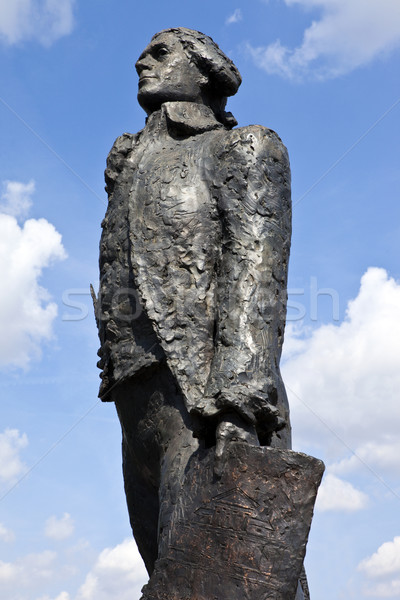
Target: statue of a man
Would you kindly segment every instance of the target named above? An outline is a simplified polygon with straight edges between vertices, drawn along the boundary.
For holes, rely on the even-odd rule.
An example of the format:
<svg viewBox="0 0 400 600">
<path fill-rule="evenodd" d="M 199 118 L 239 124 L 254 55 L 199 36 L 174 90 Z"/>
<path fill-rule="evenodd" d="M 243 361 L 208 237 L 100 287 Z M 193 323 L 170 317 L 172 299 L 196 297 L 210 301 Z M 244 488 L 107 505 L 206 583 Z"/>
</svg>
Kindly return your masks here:
<svg viewBox="0 0 400 600">
<path fill-rule="evenodd" d="M 161 533 L 168 525 L 188 462 L 199 449 L 216 447 L 215 477 L 224 469 L 224 454 L 231 441 L 241 440 L 253 445 L 290 448 L 290 428 L 288 404 L 279 368 L 285 321 L 287 275 L 291 227 L 290 172 L 287 151 L 276 133 L 259 125 L 237 128 L 232 114 L 224 112 L 227 97 L 235 94 L 242 80 L 236 68 L 209 36 L 184 28 L 172 28 L 156 34 L 135 64 L 139 77 L 138 101 L 147 114 L 146 125 L 138 134 L 125 134 L 117 139 L 109 155 L 105 174 L 109 201 L 100 246 L 100 289 L 97 303 L 102 379 L 100 398 L 115 402 L 122 428 L 124 481 L 131 523 L 137 544 L 150 575 L 153 571 Z"/>
</svg>

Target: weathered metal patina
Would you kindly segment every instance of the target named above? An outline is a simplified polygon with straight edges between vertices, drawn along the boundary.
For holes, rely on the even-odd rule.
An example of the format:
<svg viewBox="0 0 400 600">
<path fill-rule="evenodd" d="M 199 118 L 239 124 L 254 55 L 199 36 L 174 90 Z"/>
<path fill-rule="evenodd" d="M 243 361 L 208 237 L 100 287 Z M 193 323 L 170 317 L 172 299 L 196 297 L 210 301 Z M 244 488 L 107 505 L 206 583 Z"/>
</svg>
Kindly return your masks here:
<svg viewBox="0 0 400 600">
<path fill-rule="evenodd" d="M 109 200 L 100 247 L 100 291 L 95 305 L 100 338 L 101 399 L 115 402 L 122 429 L 125 490 L 133 533 L 151 578 L 143 593 L 143 600 L 302 599 L 307 585 L 298 585 L 317 488 L 322 474 L 321 462 L 291 451 L 289 408 L 279 368 L 286 313 L 286 291 L 291 228 L 290 170 L 287 151 L 276 133 L 259 125 L 237 128 L 234 117 L 225 111 L 226 98 L 236 93 L 242 78 L 234 65 L 209 37 L 186 28 L 174 28 L 156 34 L 135 65 L 139 75 L 138 101 L 147 113 L 146 127 L 137 134 L 125 134 L 117 139 L 107 159 L 106 180 Z"/>
</svg>

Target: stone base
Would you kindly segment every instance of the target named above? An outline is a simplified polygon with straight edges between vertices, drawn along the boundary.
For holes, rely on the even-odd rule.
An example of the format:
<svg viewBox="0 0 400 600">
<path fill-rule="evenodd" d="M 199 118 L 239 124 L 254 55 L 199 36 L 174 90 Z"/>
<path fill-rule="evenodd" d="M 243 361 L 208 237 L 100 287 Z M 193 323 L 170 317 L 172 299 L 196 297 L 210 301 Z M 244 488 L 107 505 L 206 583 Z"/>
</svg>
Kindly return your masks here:
<svg viewBox="0 0 400 600">
<path fill-rule="evenodd" d="M 230 443 L 221 479 L 214 476 L 214 448 L 194 454 L 189 462 L 181 492 L 169 523 L 165 523 L 160 535 L 159 556 L 148 585 L 143 588 L 143 600 L 295 600 L 309 533 L 317 491 L 324 469 L 322 462 L 305 454 L 266 447 L 256 447 L 240 442 Z"/>
</svg>

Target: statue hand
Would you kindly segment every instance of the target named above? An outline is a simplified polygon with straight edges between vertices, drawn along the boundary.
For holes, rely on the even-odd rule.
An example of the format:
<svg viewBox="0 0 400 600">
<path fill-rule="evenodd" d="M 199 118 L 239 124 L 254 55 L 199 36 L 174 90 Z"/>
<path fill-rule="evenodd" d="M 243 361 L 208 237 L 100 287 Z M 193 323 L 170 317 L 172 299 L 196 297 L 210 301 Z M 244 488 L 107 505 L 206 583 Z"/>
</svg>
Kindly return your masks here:
<svg viewBox="0 0 400 600">
<path fill-rule="evenodd" d="M 226 453 L 230 442 L 237 441 L 242 441 L 259 447 L 259 443 L 256 431 L 255 426 L 246 422 L 237 414 L 232 412 L 221 415 L 219 423 L 216 430 L 216 444 L 215 455 L 214 472 L 217 477 L 221 477 L 225 465 Z"/>
<path fill-rule="evenodd" d="M 214 419 L 222 413 L 238 413 L 243 420 L 251 424 L 255 424 L 256 420 L 253 412 L 248 408 L 247 404 L 239 394 L 235 393 L 230 393 L 225 391 L 223 394 L 219 394 L 214 397 L 212 396 L 205 397 L 197 406 L 192 409 L 193 413 L 205 419 Z"/>
<path fill-rule="evenodd" d="M 247 390 L 248 389 L 240 390 L 235 389 L 231 391 L 225 391 L 214 396 L 207 396 L 192 409 L 191 413 L 203 419 L 215 422 L 215 419 L 222 414 L 233 413 L 237 414 L 245 424 L 254 425 L 259 422 L 268 425 L 269 431 L 276 431 L 280 429 L 285 425 L 285 421 L 281 417 L 279 409 L 269 401 L 266 393 Z"/>
</svg>

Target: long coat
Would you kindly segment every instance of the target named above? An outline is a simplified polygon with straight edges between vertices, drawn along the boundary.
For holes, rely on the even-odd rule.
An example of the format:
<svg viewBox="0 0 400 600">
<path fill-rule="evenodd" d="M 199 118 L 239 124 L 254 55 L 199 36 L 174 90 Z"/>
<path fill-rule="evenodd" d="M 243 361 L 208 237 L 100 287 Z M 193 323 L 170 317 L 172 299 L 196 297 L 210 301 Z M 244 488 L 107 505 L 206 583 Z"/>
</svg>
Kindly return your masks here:
<svg viewBox="0 0 400 600">
<path fill-rule="evenodd" d="M 290 430 L 287 400 L 279 369 L 286 313 L 286 289 L 291 227 L 290 171 L 286 148 L 273 131 L 257 125 L 229 130 L 221 124 L 206 105 L 172 101 L 150 116 L 144 129 L 136 135 L 125 134 L 117 139 L 109 155 L 105 172 L 109 204 L 104 221 L 100 249 L 100 283 L 97 314 L 101 347 L 99 353 L 102 382 L 99 395 L 104 400 L 112 400 L 114 387 L 127 380 L 139 377 L 162 363 L 167 364 L 183 394 L 187 411 L 210 417 L 232 408 L 257 427 L 260 437 L 266 439 L 286 424 L 273 445 L 290 446 Z"/>
</svg>

